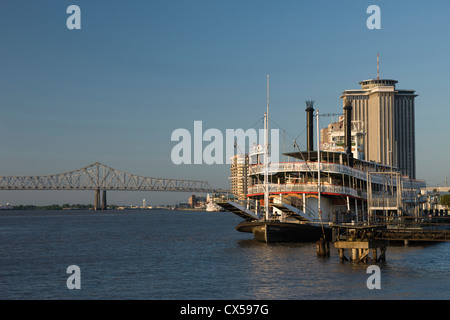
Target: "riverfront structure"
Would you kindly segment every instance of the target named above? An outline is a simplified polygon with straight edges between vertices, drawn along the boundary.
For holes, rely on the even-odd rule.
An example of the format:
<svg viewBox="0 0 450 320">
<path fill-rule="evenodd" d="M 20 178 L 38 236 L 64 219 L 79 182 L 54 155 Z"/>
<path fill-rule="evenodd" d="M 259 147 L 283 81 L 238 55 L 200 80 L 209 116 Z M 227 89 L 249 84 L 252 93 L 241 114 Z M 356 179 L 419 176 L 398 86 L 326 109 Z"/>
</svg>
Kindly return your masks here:
<svg viewBox="0 0 450 320">
<path fill-rule="evenodd" d="M 306 101 L 306 151 L 297 151 L 284 154 L 297 160 L 280 163 L 264 163 L 269 145 L 264 148 L 256 148 L 248 155 L 237 155 L 231 159 L 231 191 L 240 201 L 247 198 L 246 205 L 231 201 L 222 201 L 217 204 L 245 219 L 235 228 L 239 231 L 253 233 L 256 240 L 267 242 L 314 241 L 331 238 L 331 222 L 378 223 L 404 222 L 419 215 L 416 204 L 420 202 L 420 189 L 425 187 L 425 182 L 416 180 L 414 106 L 415 90 L 396 90 L 396 80 L 380 79 L 378 74 L 376 79 L 360 81 L 361 90 L 345 90 L 341 96 L 343 100 L 343 116 L 319 133 L 319 113 L 316 114 L 317 128 L 317 149 L 314 150 L 313 134 L 314 130 L 314 101 Z M 265 115 L 265 129 L 268 122 L 268 111 Z"/>
<path fill-rule="evenodd" d="M 363 132 L 364 136 L 363 151 L 366 161 L 374 161 L 389 166 L 398 167 L 401 173 L 414 179 L 416 175 L 415 142 L 415 129 L 414 100 L 417 95 L 414 90 L 401 90 L 396 88 L 396 80 L 381 79 L 380 78 L 360 81 L 361 89 L 353 90 L 345 90 L 341 97 L 344 100 L 350 100 L 353 108 L 352 117 L 352 125 L 356 126 L 357 130 Z"/>
<path fill-rule="evenodd" d="M 239 200 L 247 200 L 248 184 L 248 178 L 249 158 L 248 154 L 238 154 L 231 157 L 231 164 L 230 168 L 231 174 L 230 179 L 231 193 L 235 195 Z"/>
</svg>

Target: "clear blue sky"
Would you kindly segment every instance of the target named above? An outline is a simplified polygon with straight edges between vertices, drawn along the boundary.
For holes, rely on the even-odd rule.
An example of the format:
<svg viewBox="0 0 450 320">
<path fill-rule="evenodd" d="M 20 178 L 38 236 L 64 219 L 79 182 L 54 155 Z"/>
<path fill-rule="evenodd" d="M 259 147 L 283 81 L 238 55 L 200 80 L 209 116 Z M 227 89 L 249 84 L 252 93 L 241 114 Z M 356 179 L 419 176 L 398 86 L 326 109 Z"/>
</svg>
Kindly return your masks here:
<svg viewBox="0 0 450 320">
<path fill-rule="evenodd" d="M 262 117 L 266 106 L 266 73 L 270 74 L 271 119 L 304 145 L 305 100 L 314 100 L 321 113 L 342 112 L 342 103 L 339 97 L 344 90 L 359 88 L 358 81 L 376 77 L 376 53 L 380 53 L 380 78 L 397 79 L 399 89 L 414 89 L 419 95 L 416 99 L 416 139 L 417 175 L 431 185 L 441 184 L 449 173 L 450 151 L 448 147 L 450 110 L 448 100 L 450 65 L 450 1 L 297 1 L 226 0 L 190 1 L 102 1 L 98 0 L 44 1 L 2 0 L 0 4 L 0 152 L 0 175 L 45 175 L 76 169 L 97 161 L 127 172 L 153 177 L 207 180 L 215 187 L 228 187 L 229 165 L 173 165 L 169 154 L 176 143 L 170 140 L 172 131 L 178 128 L 193 130 L 193 120 L 203 120 L 203 129 L 250 128 Z M 76 192 L 0 192 L 0 203 L 38 204 L 92 202 L 94 193 Z M 140 204 L 145 197 L 148 203 L 174 203 L 187 198 L 187 194 L 115 192 L 108 197 L 111 203 Z M 381 30 L 368 30 L 366 8 L 373 3 L 381 7 Z M 81 8 L 81 30 L 68 30 L 66 8 L 73 3 Z M 326 119 L 322 119 L 322 127 L 327 125 Z"/>
</svg>

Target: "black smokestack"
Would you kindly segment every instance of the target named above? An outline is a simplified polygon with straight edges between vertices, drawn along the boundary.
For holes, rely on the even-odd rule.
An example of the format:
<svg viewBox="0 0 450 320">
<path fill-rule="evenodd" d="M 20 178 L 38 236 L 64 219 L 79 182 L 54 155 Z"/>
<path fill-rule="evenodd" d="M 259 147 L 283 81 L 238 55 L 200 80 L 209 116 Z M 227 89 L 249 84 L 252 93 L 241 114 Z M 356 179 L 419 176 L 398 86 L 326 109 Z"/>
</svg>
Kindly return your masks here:
<svg viewBox="0 0 450 320">
<path fill-rule="evenodd" d="M 306 106 L 307 106 L 306 110 L 307 116 L 307 151 L 309 152 L 313 151 L 313 116 L 314 108 L 313 110 L 314 101 L 306 101 Z"/>
<path fill-rule="evenodd" d="M 351 134 L 351 125 L 352 111 L 352 107 L 351 100 L 345 99 L 344 102 L 344 131 L 345 139 L 346 151 L 349 161 L 349 166 L 353 167 L 353 155 L 352 151 Z"/>
</svg>

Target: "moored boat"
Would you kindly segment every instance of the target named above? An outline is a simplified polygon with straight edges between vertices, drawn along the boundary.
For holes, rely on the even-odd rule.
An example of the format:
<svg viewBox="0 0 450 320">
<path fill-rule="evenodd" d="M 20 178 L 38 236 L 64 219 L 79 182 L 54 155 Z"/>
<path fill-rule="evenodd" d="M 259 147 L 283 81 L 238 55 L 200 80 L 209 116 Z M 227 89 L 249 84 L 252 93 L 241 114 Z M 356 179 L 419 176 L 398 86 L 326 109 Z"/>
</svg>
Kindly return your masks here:
<svg viewBox="0 0 450 320">
<path fill-rule="evenodd" d="M 217 204 L 245 219 L 235 228 L 241 232 L 253 233 L 256 240 L 269 243 L 279 242 L 317 241 L 322 238 L 331 240 L 331 224 L 340 222 L 373 223 L 379 220 L 397 220 L 414 215 L 414 206 L 421 188 L 425 185 L 424 181 L 415 180 L 401 174 L 398 168 L 383 164 L 364 160 L 362 130 L 351 123 L 351 104 L 346 102 L 343 109 L 344 113 L 340 118 L 342 129 L 332 132 L 326 146 L 320 145 L 319 120 L 319 112 L 316 113 L 317 127 L 317 150 L 313 150 L 313 101 L 307 101 L 307 150 L 284 153 L 294 161 L 272 163 L 268 161 L 269 143 L 267 133 L 263 145 L 255 145 L 248 156 L 249 160 L 247 176 L 248 186 L 246 203 L 238 203 L 234 201 L 222 201 Z M 265 115 L 264 129 L 268 132 L 268 109 Z"/>
</svg>

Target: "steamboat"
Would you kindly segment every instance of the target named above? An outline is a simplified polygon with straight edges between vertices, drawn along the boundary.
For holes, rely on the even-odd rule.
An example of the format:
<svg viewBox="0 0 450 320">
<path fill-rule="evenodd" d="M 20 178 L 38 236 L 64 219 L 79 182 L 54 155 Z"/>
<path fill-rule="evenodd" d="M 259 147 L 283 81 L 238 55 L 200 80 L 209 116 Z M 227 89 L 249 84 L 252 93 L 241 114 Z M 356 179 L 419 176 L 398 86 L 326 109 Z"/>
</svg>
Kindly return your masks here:
<svg viewBox="0 0 450 320">
<path fill-rule="evenodd" d="M 237 231 L 252 233 L 255 239 L 267 243 L 317 241 L 321 239 L 331 240 L 331 225 L 338 223 L 360 224 L 393 221 L 397 222 L 414 217 L 417 203 L 420 199 L 420 189 L 426 185 L 424 181 L 412 179 L 407 176 L 403 176 L 398 168 L 375 162 L 364 160 L 363 145 L 364 129 L 357 123 L 351 123 L 352 102 L 344 100 L 343 114 L 330 132 L 326 143 L 320 143 L 319 122 L 319 110 L 314 115 L 314 101 L 307 101 L 306 116 L 307 133 L 306 150 L 284 153 L 292 161 L 273 163 L 268 162 L 269 144 L 267 133 L 263 145 L 257 145 L 248 153 L 247 179 L 248 184 L 246 201 L 222 201 L 216 204 L 241 217 L 243 221 L 236 226 Z M 317 121 L 317 149 L 314 150 L 313 136 L 314 116 Z M 266 134 L 268 131 L 268 119 L 269 103 L 267 103 L 264 125 Z"/>
</svg>

